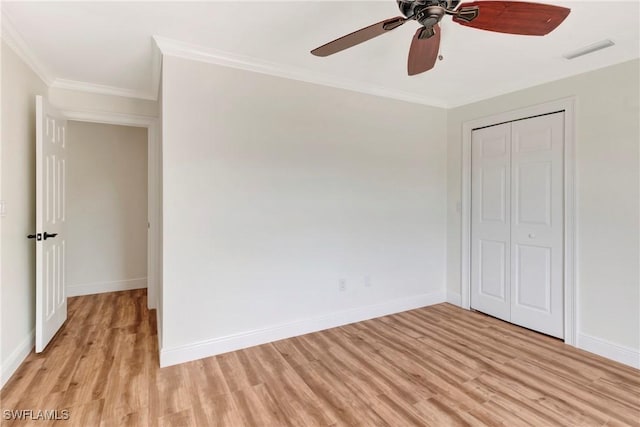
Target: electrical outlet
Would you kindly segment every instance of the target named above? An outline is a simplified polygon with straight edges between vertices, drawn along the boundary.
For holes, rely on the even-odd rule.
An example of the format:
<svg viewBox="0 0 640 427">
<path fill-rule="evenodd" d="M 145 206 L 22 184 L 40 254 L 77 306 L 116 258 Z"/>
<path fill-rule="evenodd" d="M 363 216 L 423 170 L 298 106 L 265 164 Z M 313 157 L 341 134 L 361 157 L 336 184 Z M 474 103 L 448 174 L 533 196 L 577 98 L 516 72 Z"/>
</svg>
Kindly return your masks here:
<svg viewBox="0 0 640 427">
<path fill-rule="evenodd" d="M 343 292 L 346 291 L 346 280 L 344 279 L 340 279 L 339 282 L 339 291 Z"/>
<path fill-rule="evenodd" d="M 367 287 L 371 287 L 371 280 L 370 276 L 365 276 L 364 279 L 364 286 Z"/>
</svg>

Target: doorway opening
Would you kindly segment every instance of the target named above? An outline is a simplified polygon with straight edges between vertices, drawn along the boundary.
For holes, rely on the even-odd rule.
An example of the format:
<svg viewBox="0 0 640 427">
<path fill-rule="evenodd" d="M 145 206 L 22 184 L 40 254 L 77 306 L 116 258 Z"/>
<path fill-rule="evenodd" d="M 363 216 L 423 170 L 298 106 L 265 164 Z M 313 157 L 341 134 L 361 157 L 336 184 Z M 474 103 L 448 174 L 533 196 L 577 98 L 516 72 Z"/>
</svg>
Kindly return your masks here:
<svg viewBox="0 0 640 427">
<path fill-rule="evenodd" d="M 147 288 L 148 170 L 148 129 L 140 127 L 73 121 L 67 121 L 67 132 L 66 245 L 66 293 L 68 297 L 143 288 Z"/>
<path fill-rule="evenodd" d="M 161 182 L 161 153 L 159 143 L 159 134 L 158 121 L 156 117 L 127 114 L 78 110 L 65 110 L 61 112 L 68 121 L 96 124 L 102 124 L 146 129 L 147 143 L 147 257 L 146 261 L 147 267 L 146 281 L 147 291 L 147 309 L 158 309 L 161 287 L 160 261 L 161 251 L 160 247 L 161 239 L 161 217 L 162 203 L 160 182 Z M 156 316 L 159 316 L 159 310 L 156 310 Z"/>
</svg>

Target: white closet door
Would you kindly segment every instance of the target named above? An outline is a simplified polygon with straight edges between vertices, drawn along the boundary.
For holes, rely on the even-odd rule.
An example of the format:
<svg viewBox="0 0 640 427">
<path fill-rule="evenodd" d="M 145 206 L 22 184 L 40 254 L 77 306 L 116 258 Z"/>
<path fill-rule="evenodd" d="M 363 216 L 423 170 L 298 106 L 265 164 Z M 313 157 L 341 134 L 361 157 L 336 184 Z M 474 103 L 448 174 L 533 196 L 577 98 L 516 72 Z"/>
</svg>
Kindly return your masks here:
<svg viewBox="0 0 640 427">
<path fill-rule="evenodd" d="M 563 187 L 563 161 L 564 117 L 563 112 L 512 122 L 511 178 L 512 186 L 511 219 L 511 322 L 538 331 L 561 338 L 563 337 Z"/>
<path fill-rule="evenodd" d="M 509 321 L 511 300 L 510 291 L 510 192 L 510 171 L 511 123 L 500 125 L 472 131 L 472 195 L 471 218 L 471 307 L 496 317 Z"/>
</svg>

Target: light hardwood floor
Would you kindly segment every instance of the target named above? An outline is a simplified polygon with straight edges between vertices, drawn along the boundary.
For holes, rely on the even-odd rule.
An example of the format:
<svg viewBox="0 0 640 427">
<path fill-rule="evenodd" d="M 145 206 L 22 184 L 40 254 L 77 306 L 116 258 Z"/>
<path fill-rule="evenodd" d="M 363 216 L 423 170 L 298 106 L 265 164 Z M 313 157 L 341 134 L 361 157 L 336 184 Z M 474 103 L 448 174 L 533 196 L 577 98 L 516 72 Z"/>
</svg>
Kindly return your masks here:
<svg viewBox="0 0 640 427">
<path fill-rule="evenodd" d="M 155 425 L 190 426 L 333 426 L 344 425 L 403 426 L 495 425 L 518 426 L 605 426 L 640 425 L 640 371 L 570 347 L 557 340 L 475 313 L 445 303 L 162 369 L 158 366 L 155 313 L 148 313 L 144 290 L 69 298 L 69 320 L 42 355 L 31 354 L 1 392 L 1 409 L 69 409 L 70 420 L 58 424 L 85 426 Z M 3 421 L 3 425 L 22 425 L 26 423 Z"/>
</svg>

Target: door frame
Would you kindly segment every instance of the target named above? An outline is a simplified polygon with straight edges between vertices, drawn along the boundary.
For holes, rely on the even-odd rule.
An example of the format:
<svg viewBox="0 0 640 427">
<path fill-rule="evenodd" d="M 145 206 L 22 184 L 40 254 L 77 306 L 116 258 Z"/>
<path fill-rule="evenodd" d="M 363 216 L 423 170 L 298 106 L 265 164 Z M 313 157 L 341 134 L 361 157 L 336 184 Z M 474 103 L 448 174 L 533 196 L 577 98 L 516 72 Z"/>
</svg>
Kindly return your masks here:
<svg viewBox="0 0 640 427">
<path fill-rule="evenodd" d="M 564 207 L 564 234 L 563 238 L 564 270 L 563 278 L 564 286 L 564 339 L 565 343 L 573 346 L 577 346 L 577 302 L 575 250 L 576 244 L 575 193 L 575 97 L 570 97 L 463 122 L 462 127 L 462 191 L 461 258 L 461 307 L 470 310 L 471 256 L 471 145 L 472 133 L 474 129 L 556 112 L 564 111 L 564 154 L 563 165 L 564 187 L 563 191 Z"/>
<path fill-rule="evenodd" d="M 148 192 L 147 201 L 148 230 L 147 237 L 147 305 L 149 309 L 158 309 L 159 279 L 161 274 L 160 267 L 160 246 L 161 191 L 160 183 L 161 163 L 158 121 L 157 117 L 129 114 L 59 109 L 66 119 L 75 121 L 127 126 L 142 127 L 147 129 Z"/>
</svg>

